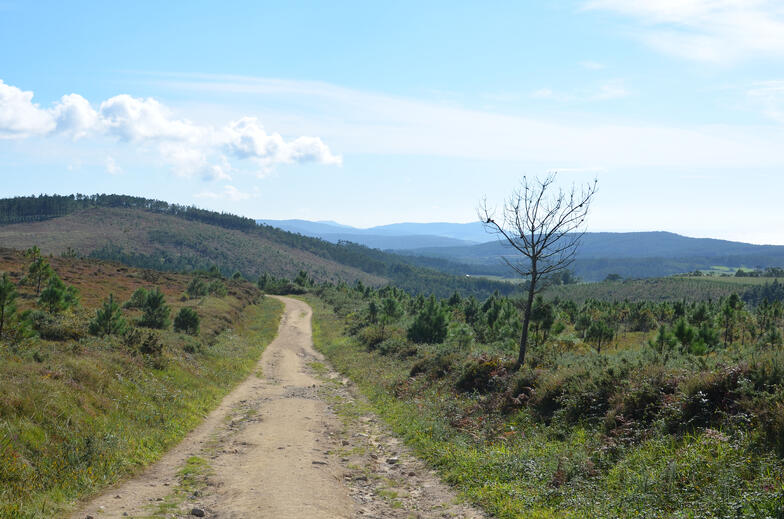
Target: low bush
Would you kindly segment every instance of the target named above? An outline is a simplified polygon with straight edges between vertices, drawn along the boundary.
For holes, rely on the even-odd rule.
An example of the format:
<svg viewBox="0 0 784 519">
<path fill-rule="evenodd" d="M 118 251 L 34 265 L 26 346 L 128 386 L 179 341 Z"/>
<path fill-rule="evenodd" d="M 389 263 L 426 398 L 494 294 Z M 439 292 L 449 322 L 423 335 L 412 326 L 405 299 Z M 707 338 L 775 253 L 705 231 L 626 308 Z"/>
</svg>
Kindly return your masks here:
<svg viewBox="0 0 784 519">
<path fill-rule="evenodd" d="M 78 340 L 87 335 L 87 329 L 83 320 L 72 314 L 53 314 L 39 310 L 35 310 L 26 314 L 29 323 L 42 339 L 56 341 Z"/>
<path fill-rule="evenodd" d="M 200 318 L 196 311 L 188 307 L 184 307 L 179 311 L 174 320 L 174 331 L 183 332 L 194 336 L 199 334 Z"/>
<path fill-rule="evenodd" d="M 186 295 L 191 299 L 207 296 L 208 292 L 208 287 L 206 283 L 199 277 L 194 277 L 187 286 L 186 291 Z"/>
<path fill-rule="evenodd" d="M 682 397 L 681 410 L 681 416 L 677 426 L 685 431 L 695 427 L 705 427 L 716 424 L 724 412 L 728 411 L 736 405 L 738 384 L 740 379 L 744 377 L 746 371 L 744 367 L 737 365 L 722 369 L 700 372 L 686 379 L 681 386 Z"/>
<path fill-rule="evenodd" d="M 463 365 L 461 374 L 456 383 L 458 389 L 467 392 L 471 392 L 475 391 L 483 393 L 500 388 L 503 380 L 506 376 L 508 367 L 502 358 L 495 356 L 484 355 L 470 359 Z"/>
<path fill-rule="evenodd" d="M 415 377 L 421 374 L 425 374 L 429 379 L 441 379 L 452 373 L 456 364 L 459 360 L 459 357 L 453 353 L 448 353 L 442 352 L 426 354 L 423 358 L 415 362 L 411 368 L 409 373 L 411 377 Z"/>
<path fill-rule="evenodd" d="M 135 290 L 131 296 L 128 301 L 123 304 L 123 308 L 130 309 L 141 309 L 144 305 L 147 299 L 148 291 L 144 288 L 139 287 Z"/>
</svg>

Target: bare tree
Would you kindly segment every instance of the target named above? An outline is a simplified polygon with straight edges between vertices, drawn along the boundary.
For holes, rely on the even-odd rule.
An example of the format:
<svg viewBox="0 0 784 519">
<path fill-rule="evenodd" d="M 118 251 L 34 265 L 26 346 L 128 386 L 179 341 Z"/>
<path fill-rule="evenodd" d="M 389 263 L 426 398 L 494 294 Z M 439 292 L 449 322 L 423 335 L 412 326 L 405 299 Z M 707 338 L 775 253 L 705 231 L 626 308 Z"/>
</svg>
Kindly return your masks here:
<svg viewBox="0 0 784 519">
<path fill-rule="evenodd" d="M 494 211 L 489 208 L 484 200 L 479 209 L 479 216 L 486 229 L 511 245 L 522 257 L 517 260 L 503 259 L 516 273 L 528 280 L 527 299 L 516 367 L 520 368 L 525 361 L 529 325 L 535 294 L 544 287 L 544 279 L 557 272 L 565 269 L 574 261 L 579 243 L 585 231 L 584 224 L 591 201 L 596 192 L 597 180 L 578 189 L 573 184 L 569 192 L 555 186 L 556 174 L 551 172 L 543 180 L 535 179 L 530 183 L 527 177 L 523 177 L 521 184 L 504 204 L 501 221 L 495 219 Z"/>
</svg>

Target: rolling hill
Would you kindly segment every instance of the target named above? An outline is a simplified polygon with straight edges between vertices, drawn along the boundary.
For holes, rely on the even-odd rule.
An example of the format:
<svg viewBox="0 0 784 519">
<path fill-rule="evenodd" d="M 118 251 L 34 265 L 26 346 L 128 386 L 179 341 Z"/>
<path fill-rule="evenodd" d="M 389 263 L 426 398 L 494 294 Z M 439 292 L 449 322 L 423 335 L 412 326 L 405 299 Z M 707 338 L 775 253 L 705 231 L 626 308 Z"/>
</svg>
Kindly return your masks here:
<svg viewBox="0 0 784 519">
<path fill-rule="evenodd" d="M 454 247 L 475 245 L 487 240 L 488 236 L 482 229 L 480 224 L 455 224 L 443 223 L 427 224 L 405 223 L 380 226 L 364 229 L 356 228 L 332 222 L 315 222 L 294 219 L 292 220 L 258 220 L 256 222 L 307 236 L 316 237 L 334 243 L 348 241 L 383 250 L 406 250 L 430 247 Z"/>
<path fill-rule="evenodd" d="M 633 233 L 585 233 L 572 269 L 580 277 L 588 281 L 598 281 L 610 274 L 618 274 L 625 278 L 645 278 L 666 276 L 721 266 L 732 268 L 760 268 L 784 265 L 784 246 L 758 245 L 714 239 L 691 238 L 668 232 L 637 232 Z M 494 241 L 477 245 L 456 247 L 430 247 L 405 251 L 406 254 L 423 257 L 444 259 L 502 276 L 509 274 L 508 267 L 499 259 L 503 256 L 515 258 L 508 246 L 498 241 Z"/>
<path fill-rule="evenodd" d="M 706 238 L 692 238 L 669 232 L 634 232 L 620 233 L 598 232 L 585 234 L 572 269 L 576 275 L 587 281 L 600 281 L 610 274 L 618 274 L 625 278 L 652 278 L 708 269 L 718 266 L 730 268 L 761 268 L 784 265 L 784 246 L 760 245 Z M 307 236 L 316 236 L 331 242 L 349 241 L 384 250 L 390 250 L 409 257 L 412 263 L 458 275 L 468 274 L 507 277 L 511 272 L 501 257 L 515 257 L 510 248 L 485 231 L 481 223 L 401 223 L 360 229 L 331 222 L 311 222 L 304 220 L 263 220 L 264 223 Z"/>
<path fill-rule="evenodd" d="M 134 266 L 184 272 L 218 266 L 227 276 L 236 271 L 253 280 L 264 272 L 277 277 L 293 278 L 299 270 L 306 270 L 316 281 L 358 281 L 375 286 L 392 283 L 410 292 L 449 295 L 455 290 L 483 297 L 497 290 L 507 294 L 515 289 L 506 283 L 447 274 L 448 261 L 434 260 L 441 270 L 413 265 L 412 259 L 350 243 L 335 244 L 256 223 L 251 219 L 158 201 L 121 195 L 36 196 L 0 200 L 0 246 L 22 250 L 37 244 L 45 254 L 77 255 L 119 261 Z"/>
</svg>

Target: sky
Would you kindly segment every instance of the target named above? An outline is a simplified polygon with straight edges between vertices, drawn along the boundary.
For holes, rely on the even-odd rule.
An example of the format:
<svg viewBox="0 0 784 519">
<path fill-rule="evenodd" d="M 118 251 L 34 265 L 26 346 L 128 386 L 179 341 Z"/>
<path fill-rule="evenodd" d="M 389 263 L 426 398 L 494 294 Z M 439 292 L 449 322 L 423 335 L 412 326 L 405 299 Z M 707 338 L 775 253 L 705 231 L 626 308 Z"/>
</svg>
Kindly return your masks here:
<svg viewBox="0 0 784 519">
<path fill-rule="evenodd" d="M 589 231 L 664 231 L 758 243 L 784 244 L 784 2 L 759 0 L 605 0 L 524 1 L 266 2 L 261 1 L 105 2 L 0 0 L 0 197 L 48 193 L 119 193 L 144 196 L 257 218 L 328 220 L 361 227 L 399 222 L 474 221 L 482 199 L 498 207 L 522 180 L 555 172 L 563 188 L 599 180 L 588 223 Z"/>
</svg>

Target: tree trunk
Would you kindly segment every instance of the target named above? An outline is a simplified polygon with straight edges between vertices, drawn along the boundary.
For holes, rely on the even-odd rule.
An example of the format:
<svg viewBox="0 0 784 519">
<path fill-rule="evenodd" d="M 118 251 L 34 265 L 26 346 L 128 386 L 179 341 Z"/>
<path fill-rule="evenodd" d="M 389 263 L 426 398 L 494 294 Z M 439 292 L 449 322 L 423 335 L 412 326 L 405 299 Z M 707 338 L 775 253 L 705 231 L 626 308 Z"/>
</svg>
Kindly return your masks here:
<svg viewBox="0 0 784 519">
<path fill-rule="evenodd" d="M 528 293 L 528 299 L 524 314 L 523 325 L 520 342 L 518 358 L 515 368 L 519 369 L 524 365 L 528 338 L 528 331 L 535 292 L 536 275 L 532 275 Z"/>
</svg>

